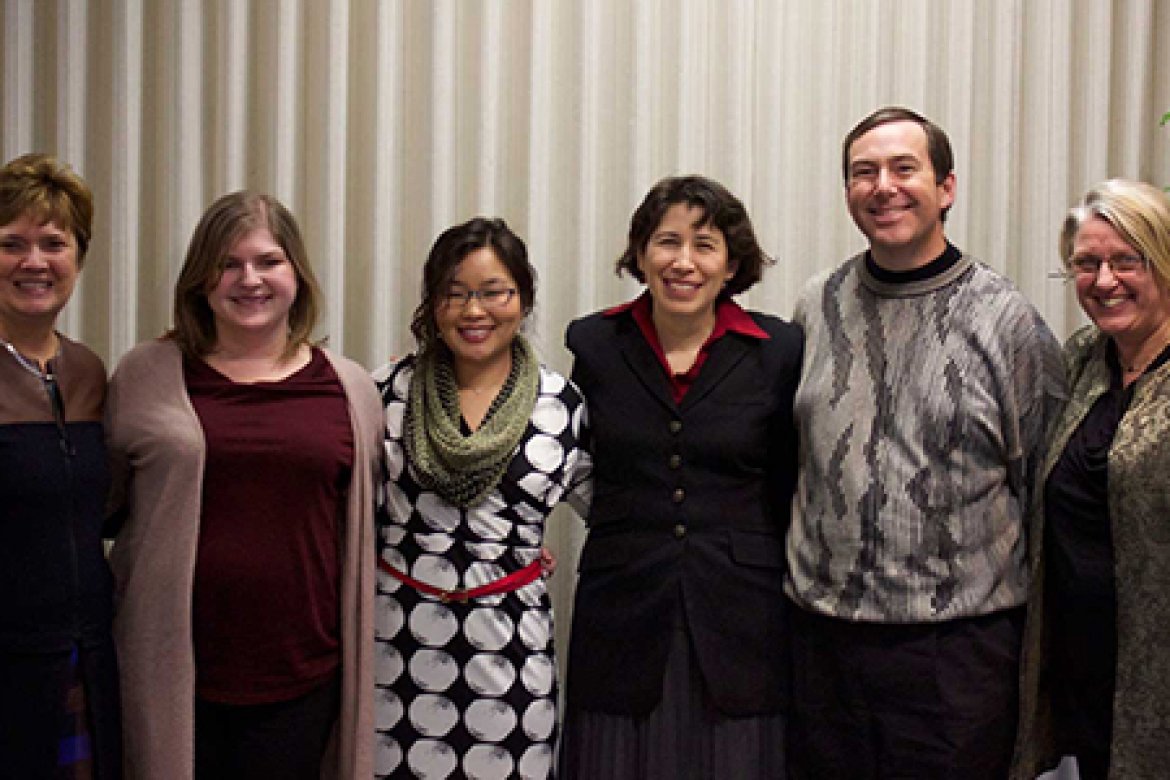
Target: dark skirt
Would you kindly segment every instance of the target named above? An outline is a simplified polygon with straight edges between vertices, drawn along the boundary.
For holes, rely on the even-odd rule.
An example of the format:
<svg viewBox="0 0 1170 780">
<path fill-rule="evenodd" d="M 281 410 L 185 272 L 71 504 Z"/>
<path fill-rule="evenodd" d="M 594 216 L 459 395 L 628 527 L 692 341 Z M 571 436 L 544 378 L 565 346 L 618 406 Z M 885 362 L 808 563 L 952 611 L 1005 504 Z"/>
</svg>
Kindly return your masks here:
<svg viewBox="0 0 1170 780">
<path fill-rule="evenodd" d="M 772 780 L 785 777 L 786 717 L 780 713 L 758 716 L 730 717 L 716 710 L 706 697 L 701 673 L 693 657 L 688 634 L 682 627 L 675 630 L 665 672 L 662 700 L 647 716 L 626 716 L 570 708 L 565 717 L 560 749 L 560 776 L 562 780 L 674 780 L 724 778 Z"/>
</svg>

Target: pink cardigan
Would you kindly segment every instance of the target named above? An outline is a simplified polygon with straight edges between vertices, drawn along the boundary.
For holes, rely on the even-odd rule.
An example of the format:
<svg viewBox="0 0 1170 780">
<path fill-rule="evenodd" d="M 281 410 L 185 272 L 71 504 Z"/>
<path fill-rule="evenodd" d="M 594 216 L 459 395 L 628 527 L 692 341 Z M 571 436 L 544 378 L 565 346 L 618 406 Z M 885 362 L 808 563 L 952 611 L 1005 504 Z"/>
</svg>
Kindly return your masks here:
<svg viewBox="0 0 1170 780">
<path fill-rule="evenodd" d="M 128 514 L 109 556 L 116 581 L 114 631 L 119 657 L 123 703 L 125 775 L 129 780 L 190 780 L 193 776 L 194 666 L 191 621 L 192 578 L 196 553 L 205 448 L 202 429 L 185 389 L 180 349 L 170 340 L 157 340 L 138 345 L 121 360 L 111 380 L 107 408 L 107 431 L 114 476 L 115 506 L 123 505 Z M 381 403 L 369 374 L 354 362 L 326 352 L 346 392 L 354 439 L 354 465 L 341 546 L 342 556 L 341 615 L 342 695 L 341 710 L 323 777 L 354 780 L 372 777 L 373 605 L 375 562 L 373 511 L 382 447 Z"/>
</svg>

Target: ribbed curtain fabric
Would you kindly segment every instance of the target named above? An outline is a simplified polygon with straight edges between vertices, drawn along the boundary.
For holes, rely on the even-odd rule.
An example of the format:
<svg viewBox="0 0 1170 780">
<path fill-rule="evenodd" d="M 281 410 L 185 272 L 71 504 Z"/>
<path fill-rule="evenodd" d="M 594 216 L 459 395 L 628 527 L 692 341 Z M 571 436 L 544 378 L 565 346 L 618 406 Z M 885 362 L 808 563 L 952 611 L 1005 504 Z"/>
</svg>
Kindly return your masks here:
<svg viewBox="0 0 1170 780">
<path fill-rule="evenodd" d="M 561 333 L 570 318 L 633 296 L 638 286 L 613 274 L 632 210 L 653 182 L 665 175 L 698 172 L 719 179 L 746 202 L 764 246 L 778 261 L 744 303 L 787 316 L 803 282 L 864 246 L 844 208 L 839 144 L 852 125 L 875 107 L 897 103 L 920 110 L 949 131 L 957 157 L 957 201 L 947 225 L 951 239 L 1015 280 L 1062 338 L 1083 320 L 1069 288 L 1057 278 L 1056 233 L 1065 210 L 1089 185 L 1119 175 L 1170 185 L 1170 129 L 1157 124 L 1170 101 L 1170 3 L 1154 0 L 4 0 L 0 27 L 0 150 L 5 160 L 32 149 L 53 152 L 71 162 L 95 188 L 97 225 L 80 287 L 61 324 L 113 363 L 135 342 L 161 334 L 170 321 L 172 283 L 201 210 L 220 194 L 246 186 L 269 191 L 287 203 L 300 220 L 328 301 L 320 331 L 334 347 L 371 367 L 411 349 L 408 326 L 427 249 L 440 229 L 477 214 L 501 215 L 526 239 L 541 280 L 530 332 L 546 363 L 568 369 Z M 573 554 L 584 533 L 564 517 L 550 530 L 564 567 L 557 578 L 561 630 L 566 629 Z"/>
</svg>

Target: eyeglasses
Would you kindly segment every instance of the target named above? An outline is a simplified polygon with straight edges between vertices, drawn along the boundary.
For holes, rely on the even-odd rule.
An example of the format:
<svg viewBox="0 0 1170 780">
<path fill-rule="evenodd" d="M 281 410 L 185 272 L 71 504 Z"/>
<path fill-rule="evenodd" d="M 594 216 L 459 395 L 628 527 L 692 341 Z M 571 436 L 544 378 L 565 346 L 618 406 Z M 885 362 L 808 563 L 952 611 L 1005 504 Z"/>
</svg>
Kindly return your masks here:
<svg viewBox="0 0 1170 780">
<path fill-rule="evenodd" d="M 1070 257 L 1069 264 L 1070 273 L 1077 276 L 1097 276 L 1102 265 L 1106 264 L 1114 275 L 1131 275 L 1148 268 L 1148 262 L 1144 256 L 1135 254 L 1120 254 L 1107 258 L 1087 254 Z"/>
<path fill-rule="evenodd" d="M 489 310 L 497 310 L 506 307 L 517 292 L 517 288 L 492 288 L 481 290 L 475 290 L 455 288 L 448 290 L 444 296 L 445 306 L 462 308 L 467 306 L 472 299 L 477 299 L 482 307 Z"/>
</svg>

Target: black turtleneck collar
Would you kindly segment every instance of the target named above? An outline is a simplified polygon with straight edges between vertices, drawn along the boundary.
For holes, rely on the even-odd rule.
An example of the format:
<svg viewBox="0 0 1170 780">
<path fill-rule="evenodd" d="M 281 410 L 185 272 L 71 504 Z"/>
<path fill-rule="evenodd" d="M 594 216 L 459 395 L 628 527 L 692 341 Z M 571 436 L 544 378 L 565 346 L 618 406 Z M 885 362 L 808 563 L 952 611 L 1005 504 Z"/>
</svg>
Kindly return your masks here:
<svg viewBox="0 0 1170 780">
<path fill-rule="evenodd" d="M 865 263 L 867 271 L 877 281 L 888 284 L 901 284 L 924 281 L 938 276 L 950 269 L 961 259 L 963 253 L 947 240 L 945 250 L 936 258 L 925 265 L 917 268 L 905 271 L 894 271 L 883 268 L 874 261 L 870 251 L 865 252 Z"/>
</svg>

